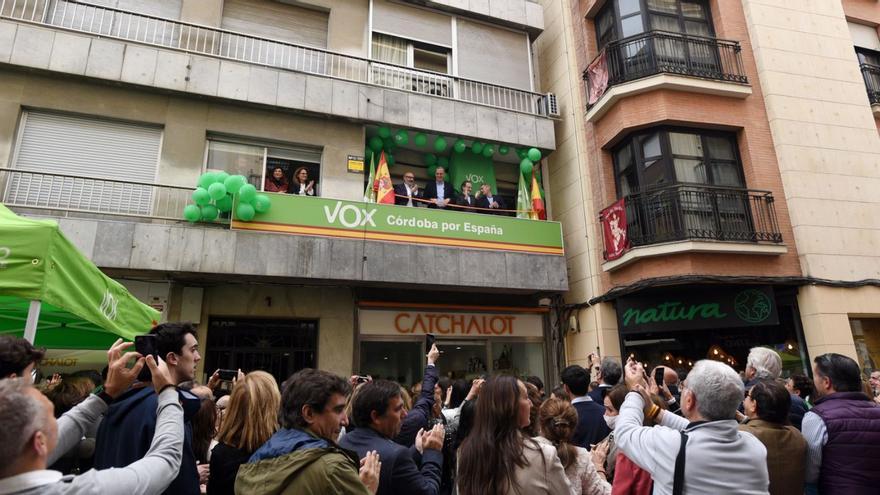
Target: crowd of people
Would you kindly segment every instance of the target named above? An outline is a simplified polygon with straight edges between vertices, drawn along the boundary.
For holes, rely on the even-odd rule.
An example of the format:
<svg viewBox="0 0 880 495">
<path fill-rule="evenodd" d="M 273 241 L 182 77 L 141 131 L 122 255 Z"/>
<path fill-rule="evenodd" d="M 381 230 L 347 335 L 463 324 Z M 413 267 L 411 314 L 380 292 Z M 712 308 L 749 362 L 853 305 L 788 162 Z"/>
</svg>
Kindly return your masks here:
<svg viewBox="0 0 880 495">
<path fill-rule="evenodd" d="M 230 393 L 218 397 L 223 382 L 216 372 L 204 386 L 193 381 L 200 355 L 194 326 L 186 323 L 165 323 L 153 328 L 159 357 L 141 356 L 120 340 L 110 348 L 105 373 L 54 378 L 41 388 L 33 384 L 34 371 L 44 352 L 22 339 L 0 335 L 0 495 L 13 494 L 386 494 L 584 494 L 868 494 L 880 487 L 880 372 L 865 384 L 856 361 L 840 354 L 822 354 L 812 362 L 813 379 L 795 375 L 783 381 L 781 357 L 770 348 L 752 348 L 742 376 L 724 362 L 699 360 L 684 376 L 665 366 L 648 371 L 642 363 L 590 356 L 588 369 L 572 364 L 560 372 L 561 385 L 548 392 L 539 377 L 489 376 L 471 380 L 443 378 L 439 351 L 435 344 L 426 355 L 424 376 L 412 397 L 400 383 L 357 376 L 346 379 L 323 370 L 302 369 L 279 385 L 271 374 L 260 371 L 240 373 L 232 380 Z"/>
</svg>

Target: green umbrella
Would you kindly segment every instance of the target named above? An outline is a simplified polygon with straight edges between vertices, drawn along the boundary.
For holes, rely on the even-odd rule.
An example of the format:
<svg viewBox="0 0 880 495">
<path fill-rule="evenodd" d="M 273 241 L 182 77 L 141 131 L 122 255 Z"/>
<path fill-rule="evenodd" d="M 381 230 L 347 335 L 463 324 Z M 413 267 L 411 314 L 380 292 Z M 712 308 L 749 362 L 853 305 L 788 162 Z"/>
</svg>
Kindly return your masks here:
<svg viewBox="0 0 880 495">
<path fill-rule="evenodd" d="M 37 345 L 54 348 L 105 349 L 119 337 L 130 340 L 136 335 L 148 332 L 159 321 L 160 313 L 139 301 L 120 284 L 105 275 L 64 237 L 55 221 L 24 218 L 17 216 L 0 203 L 0 333 L 23 336 Z"/>
</svg>

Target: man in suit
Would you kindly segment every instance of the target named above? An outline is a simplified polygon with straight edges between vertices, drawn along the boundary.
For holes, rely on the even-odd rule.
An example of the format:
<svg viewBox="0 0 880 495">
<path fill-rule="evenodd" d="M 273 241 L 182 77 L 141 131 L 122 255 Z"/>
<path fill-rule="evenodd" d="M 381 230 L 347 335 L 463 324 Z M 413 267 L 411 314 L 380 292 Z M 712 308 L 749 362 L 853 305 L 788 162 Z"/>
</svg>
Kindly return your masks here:
<svg viewBox="0 0 880 495">
<path fill-rule="evenodd" d="M 403 177 L 404 182 L 401 184 L 394 185 L 395 205 L 411 206 L 409 207 L 418 206 L 417 200 L 422 199 L 423 193 L 415 182 L 414 174 L 411 172 L 406 172 Z"/>
<path fill-rule="evenodd" d="M 440 489 L 443 458 L 442 451 L 445 430 L 441 424 L 426 432 L 420 429 L 413 447 L 406 447 L 391 440 L 399 433 L 406 413 L 398 384 L 387 380 L 377 380 L 360 386 L 352 406 L 352 420 L 357 428 L 343 436 L 339 443 L 341 447 L 355 452 L 362 459 L 371 451 L 378 452 L 381 465 L 377 495 L 408 494 L 438 494 Z"/>
<path fill-rule="evenodd" d="M 473 211 L 473 207 L 477 204 L 475 198 L 471 195 L 472 185 L 471 181 L 464 181 L 461 185 L 461 193 L 457 199 L 456 204 L 463 207 L 461 210 L 464 211 Z"/>
<path fill-rule="evenodd" d="M 445 181 L 445 168 L 438 166 L 435 173 L 435 181 L 430 182 L 425 186 L 424 199 L 429 201 L 428 208 L 444 208 L 453 200 L 454 196 L 453 188 L 450 183 Z"/>
<path fill-rule="evenodd" d="M 583 367 L 576 365 L 566 367 L 562 372 L 561 379 L 565 391 L 571 398 L 571 403 L 575 408 L 578 414 L 578 423 L 572 440 L 573 444 L 590 450 L 590 446 L 598 443 L 609 434 L 610 430 L 604 419 L 605 410 L 604 405 L 596 402 L 587 394 L 590 380 L 589 373 Z"/>
<path fill-rule="evenodd" d="M 502 214 L 499 212 L 490 210 L 495 210 L 504 209 L 505 207 L 504 203 L 501 197 L 494 195 L 491 190 L 491 186 L 485 183 L 481 185 L 480 190 L 476 196 L 476 207 L 484 209 L 480 211 L 483 213 Z"/>
<path fill-rule="evenodd" d="M 604 398 L 608 391 L 619 382 L 622 376 L 622 366 L 616 359 L 609 357 L 602 359 L 597 379 L 599 380 L 599 386 L 589 393 L 592 400 L 599 404 L 603 404 Z"/>
</svg>

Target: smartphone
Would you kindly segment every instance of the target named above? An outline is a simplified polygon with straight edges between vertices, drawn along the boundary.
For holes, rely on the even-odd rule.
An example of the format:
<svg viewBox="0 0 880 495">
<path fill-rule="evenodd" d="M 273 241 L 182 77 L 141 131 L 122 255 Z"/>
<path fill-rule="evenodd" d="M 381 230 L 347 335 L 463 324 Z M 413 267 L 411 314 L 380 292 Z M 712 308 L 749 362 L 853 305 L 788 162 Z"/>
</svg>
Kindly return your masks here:
<svg viewBox="0 0 880 495">
<path fill-rule="evenodd" d="M 149 355 L 153 356 L 155 362 L 158 363 L 159 361 L 157 343 L 157 336 L 149 334 L 147 335 L 143 335 L 135 336 L 134 342 L 135 344 L 135 350 L 140 354 L 145 357 Z M 152 380 L 151 374 L 149 369 L 145 364 L 138 375 L 137 379 L 142 382 L 151 382 Z"/>
<path fill-rule="evenodd" d="M 436 338 L 434 334 L 430 333 L 426 334 L 426 354 L 430 352 L 432 347 L 435 343 Z"/>
<path fill-rule="evenodd" d="M 356 382 L 359 383 L 366 383 L 368 380 L 368 376 L 364 376 L 357 376 Z"/>
<path fill-rule="evenodd" d="M 218 372 L 219 378 L 223 381 L 231 381 L 236 378 L 238 374 L 238 370 L 226 369 L 219 369 Z"/>
<path fill-rule="evenodd" d="M 661 388 L 663 387 L 664 380 L 664 376 L 665 368 L 663 367 L 658 367 L 654 372 L 654 379 L 656 384 Z"/>
</svg>

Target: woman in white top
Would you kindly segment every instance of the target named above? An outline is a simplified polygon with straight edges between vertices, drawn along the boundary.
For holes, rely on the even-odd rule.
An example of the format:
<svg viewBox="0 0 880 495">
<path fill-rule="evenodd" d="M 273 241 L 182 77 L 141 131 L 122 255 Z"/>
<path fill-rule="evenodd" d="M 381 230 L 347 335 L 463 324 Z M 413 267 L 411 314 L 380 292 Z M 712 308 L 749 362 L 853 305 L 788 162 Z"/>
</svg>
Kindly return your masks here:
<svg viewBox="0 0 880 495">
<path fill-rule="evenodd" d="M 586 449 L 575 446 L 570 443 L 578 422 L 577 410 L 568 402 L 563 400 L 551 398 L 543 403 L 539 412 L 539 419 L 542 436 L 535 438 L 540 442 L 555 447 L 560 461 L 570 482 L 572 495 L 610 495 L 612 486 L 600 476 L 592 462 L 590 453 Z"/>
<path fill-rule="evenodd" d="M 529 425 L 530 402 L 524 383 L 512 376 L 498 376 L 490 379 L 482 386 L 471 431 L 458 450 L 457 486 L 459 495 L 504 495 L 523 494 L 536 495 L 565 494 L 570 492 L 570 485 L 554 447 L 546 443 L 541 443 L 523 434 L 523 428 Z"/>
</svg>

